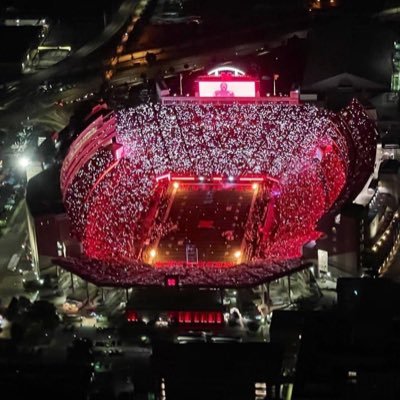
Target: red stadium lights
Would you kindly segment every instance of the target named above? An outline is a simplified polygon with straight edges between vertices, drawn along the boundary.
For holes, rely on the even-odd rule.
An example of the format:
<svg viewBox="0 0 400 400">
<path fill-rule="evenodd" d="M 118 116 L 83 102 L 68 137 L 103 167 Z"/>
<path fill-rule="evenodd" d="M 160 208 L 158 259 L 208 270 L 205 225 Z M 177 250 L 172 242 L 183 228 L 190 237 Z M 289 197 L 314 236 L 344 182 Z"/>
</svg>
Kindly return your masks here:
<svg viewBox="0 0 400 400">
<path fill-rule="evenodd" d="M 244 71 L 236 67 L 228 66 L 222 66 L 220 67 L 214 68 L 207 73 L 208 76 L 220 76 L 221 74 L 225 74 L 229 73 L 233 75 L 234 76 L 244 76 L 246 75 Z"/>
<path fill-rule="evenodd" d="M 86 197 L 85 201 L 89 198 L 90 198 L 95 189 L 100 183 L 107 175 L 113 169 L 118 165 L 119 161 L 120 160 L 116 160 L 104 171 L 101 174 L 97 179 L 89 192 Z"/>
<path fill-rule="evenodd" d="M 169 179 L 172 181 L 189 182 L 193 182 L 197 181 L 202 182 L 206 182 L 210 181 L 215 182 L 221 182 L 225 180 L 230 183 L 233 183 L 237 181 L 242 183 L 261 182 L 265 181 L 264 177 L 245 176 L 241 176 L 237 178 L 233 176 L 229 176 L 224 178 L 220 176 L 212 176 L 211 178 L 207 178 L 204 176 L 197 176 L 199 177 L 191 176 L 177 176 L 169 174 L 166 174 L 156 178 L 157 182 L 158 182 L 164 179 Z M 273 180 L 275 179 L 270 179 Z"/>
<path fill-rule="evenodd" d="M 264 180 L 264 178 L 262 177 L 239 177 L 239 181 L 242 182 L 263 182 Z"/>
<path fill-rule="evenodd" d="M 172 322 L 176 322 L 183 325 L 220 325 L 224 323 L 223 315 L 221 311 L 196 311 L 189 310 L 185 311 L 171 311 L 167 313 L 168 319 Z"/>
<path fill-rule="evenodd" d="M 174 277 L 168 277 L 166 280 L 166 286 L 169 287 L 176 287 L 178 282 L 177 283 L 177 279 Z"/>
<path fill-rule="evenodd" d="M 194 324 L 195 322 L 196 324 L 200 322 L 200 319 L 199 312 L 194 312 L 193 320 Z"/>
<path fill-rule="evenodd" d="M 229 66 L 222 66 L 212 70 L 205 76 L 200 76 L 196 81 L 196 92 L 199 97 L 216 98 L 232 98 L 236 97 L 243 98 L 254 98 L 259 96 L 259 80 L 245 74 L 245 72 L 237 68 Z"/>
<path fill-rule="evenodd" d="M 128 322 L 138 322 L 138 316 L 136 312 L 136 311 L 131 310 L 127 310 L 126 313 L 126 318 Z"/>
<path fill-rule="evenodd" d="M 193 182 L 197 179 L 193 176 L 171 176 L 171 180 L 173 181 L 192 182 Z"/>
<path fill-rule="evenodd" d="M 319 222 L 325 214 L 335 212 L 343 204 L 357 195 L 373 170 L 376 148 L 376 130 L 361 106 L 356 101 L 337 114 L 309 105 L 292 105 L 276 103 L 205 103 L 164 104 L 144 105 L 118 111 L 114 117 L 116 141 L 124 147 L 124 155 L 118 161 L 109 147 L 103 145 L 94 131 L 85 130 L 72 144 L 61 171 L 62 192 L 73 234 L 81 242 L 85 257 L 81 259 L 64 259 L 63 265 L 75 273 L 101 286 L 163 285 L 172 268 L 179 278 L 179 285 L 231 286 L 262 282 L 298 266 L 304 244 L 320 237 Z M 258 190 L 253 192 L 259 212 L 252 216 L 252 225 L 260 236 L 255 253 L 249 253 L 243 248 L 242 254 L 257 254 L 256 259 L 244 260 L 239 266 L 235 263 L 223 264 L 224 260 L 203 260 L 197 264 L 179 260 L 164 263 L 161 250 L 152 266 L 139 257 L 146 255 L 144 244 L 152 234 L 156 238 L 166 229 L 157 211 L 169 208 L 171 191 L 156 183 L 165 179 L 177 182 L 188 183 L 198 184 L 200 177 L 204 177 L 203 189 L 213 190 L 217 185 L 207 183 L 228 182 L 232 176 L 237 184 L 258 184 Z M 156 240 L 149 244 L 158 249 Z M 104 130 L 98 125 L 100 137 Z M 239 190 L 232 184 L 229 190 Z"/>
<path fill-rule="evenodd" d="M 170 181 L 171 179 L 171 175 L 169 172 L 168 174 L 164 174 L 160 176 L 158 176 L 156 177 L 156 181 L 159 182 L 163 180 L 167 180 Z"/>
<path fill-rule="evenodd" d="M 185 311 L 184 322 L 187 323 L 191 323 L 192 321 L 192 313 L 187 311 L 186 313 Z"/>
</svg>

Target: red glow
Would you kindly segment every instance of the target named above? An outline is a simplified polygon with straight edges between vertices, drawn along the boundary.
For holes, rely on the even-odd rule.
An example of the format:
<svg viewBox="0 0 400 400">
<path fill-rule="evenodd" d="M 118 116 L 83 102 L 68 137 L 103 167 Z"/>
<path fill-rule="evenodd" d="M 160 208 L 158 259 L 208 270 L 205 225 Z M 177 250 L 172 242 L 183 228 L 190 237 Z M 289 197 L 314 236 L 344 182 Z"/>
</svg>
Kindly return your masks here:
<svg viewBox="0 0 400 400">
<path fill-rule="evenodd" d="M 85 203 L 89 197 L 90 198 L 93 192 L 97 186 L 111 171 L 117 165 L 118 165 L 119 160 L 117 160 L 114 162 L 106 169 L 100 174 L 94 183 L 91 189 L 87 195 L 85 199 Z"/>
<path fill-rule="evenodd" d="M 170 180 L 171 180 L 171 174 L 169 173 L 167 174 L 166 174 L 156 177 L 156 181 L 158 182 L 165 179 Z"/>
<path fill-rule="evenodd" d="M 172 176 L 171 179 L 173 181 L 192 181 L 192 182 L 196 180 L 197 179 L 193 176 Z"/>
<path fill-rule="evenodd" d="M 223 317 L 222 312 L 218 311 L 172 311 L 168 312 L 167 311 L 168 319 L 172 322 L 176 321 L 180 324 L 222 324 L 224 321 Z M 126 310 L 126 320 L 129 322 L 139 322 L 139 317 L 137 311 L 133 310 Z"/>
<path fill-rule="evenodd" d="M 137 322 L 138 320 L 138 316 L 136 312 L 132 310 L 128 310 L 126 313 L 126 318 L 128 322 Z"/>
<path fill-rule="evenodd" d="M 196 267 L 205 268 L 212 268 L 216 269 L 221 268 L 229 268 L 237 264 L 234 262 L 228 262 L 208 261 L 200 261 L 196 263 Z M 177 260 L 175 261 L 170 261 L 160 262 L 158 261 L 153 264 L 154 267 L 159 268 L 172 268 L 176 266 L 177 265 L 182 264 L 182 261 Z"/>
<path fill-rule="evenodd" d="M 173 287 L 177 286 L 177 282 L 176 278 L 167 278 L 167 286 L 169 287 Z"/>
<path fill-rule="evenodd" d="M 263 182 L 264 180 L 264 178 L 260 177 L 240 177 L 239 180 L 241 182 Z"/>
<path fill-rule="evenodd" d="M 192 321 L 192 317 L 191 312 L 187 312 L 189 311 L 185 312 L 185 320 L 184 318 L 185 323 L 191 323 Z"/>
<path fill-rule="evenodd" d="M 166 285 L 166 276 L 173 274 L 179 275 L 179 285 L 231 286 L 264 281 L 298 266 L 304 244 L 319 237 L 321 233 L 317 231 L 318 221 L 333 208 L 352 198 L 365 182 L 373 167 L 376 138 L 372 123 L 358 104 L 354 102 L 342 112 L 335 114 L 307 106 L 293 106 L 281 104 L 256 104 L 246 105 L 233 103 L 228 105 L 141 106 L 121 114 L 117 134 L 126 152 L 117 164 L 111 150 L 106 147 L 99 149 L 78 171 L 75 162 L 62 168 L 62 182 L 72 182 L 64 188 L 63 194 L 73 232 L 82 243 L 86 258 L 79 260 L 65 260 L 65 267 L 89 280 L 108 286 L 143 285 Z M 164 185 L 157 185 L 157 180 L 169 178 L 173 181 L 198 182 L 201 175 L 216 182 L 224 181 L 231 175 L 240 183 L 260 182 L 257 192 L 257 210 L 250 224 L 256 237 L 257 248 L 253 258 L 246 264 L 237 266 L 232 262 L 203 262 L 195 263 L 176 262 L 145 264 L 140 257 L 144 244 L 148 240 L 159 209 L 168 206 L 168 196 L 162 193 Z M 91 140 L 82 139 L 80 143 L 95 147 Z M 157 221 L 156 229 L 163 230 L 162 221 Z M 208 184 L 211 190 L 220 184 Z M 237 190 L 237 184 L 232 183 L 232 190 Z"/>
<path fill-rule="evenodd" d="M 221 80 L 217 81 L 199 81 L 199 96 L 202 97 L 256 97 L 256 85 L 255 81 L 248 81 Z"/>
<path fill-rule="evenodd" d="M 199 312 L 194 312 L 194 317 L 193 319 L 194 323 L 199 323 L 200 321 Z"/>
</svg>

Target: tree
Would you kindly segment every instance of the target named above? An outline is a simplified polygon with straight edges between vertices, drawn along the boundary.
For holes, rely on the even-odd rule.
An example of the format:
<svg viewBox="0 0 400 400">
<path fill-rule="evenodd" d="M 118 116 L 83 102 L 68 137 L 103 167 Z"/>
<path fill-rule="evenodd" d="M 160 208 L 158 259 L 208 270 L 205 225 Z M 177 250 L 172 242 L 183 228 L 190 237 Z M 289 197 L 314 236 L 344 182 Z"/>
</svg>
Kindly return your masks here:
<svg viewBox="0 0 400 400">
<path fill-rule="evenodd" d="M 24 336 L 24 329 L 21 323 L 17 322 L 13 322 L 10 329 L 11 338 L 14 342 L 15 343 L 20 343 L 22 340 Z"/>
<path fill-rule="evenodd" d="M 140 76 L 143 82 L 146 83 L 147 81 L 147 77 L 146 72 L 145 74 L 144 72 L 140 74 Z"/>
<path fill-rule="evenodd" d="M 73 341 L 72 345 L 68 349 L 68 360 L 70 361 L 77 362 L 85 364 L 90 364 L 93 360 L 93 342 L 88 338 L 78 338 Z"/>
<path fill-rule="evenodd" d="M 5 131 L 0 130 L 0 146 L 4 145 L 5 143 L 5 142 L 7 135 Z"/>
<path fill-rule="evenodd" d="M 19 313 L 19 303 L 17 298 L 15 297 L 14 296 L 10 302 L 5 314 L 6 318 L 10 321 L 14 321 L 18 315 Z"/>
<path fill-rule="evenodd" d="M 29 312 L 27 317 L 28 317 L 30 321 L 35 322 L 40 321 L 42 324 L 44 329 L 54 329 L 59 323 L 59 318 L 56 312 L 55 306 L 51 303 L 44 301 L 36 301 L 32 306 Z"/>
</svg>

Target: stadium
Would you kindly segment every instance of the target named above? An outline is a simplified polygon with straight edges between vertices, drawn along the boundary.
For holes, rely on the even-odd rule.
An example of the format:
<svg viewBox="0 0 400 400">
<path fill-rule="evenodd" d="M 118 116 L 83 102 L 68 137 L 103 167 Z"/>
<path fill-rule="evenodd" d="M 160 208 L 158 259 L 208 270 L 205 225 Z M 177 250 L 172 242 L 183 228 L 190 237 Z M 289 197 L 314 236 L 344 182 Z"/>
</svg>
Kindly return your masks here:
<svg viewBox="0 0 400 400">
<path fill-rule="evenodd" d="M 111 111 L 104 104 L 92 111 L 92 115 L 101 113 L 101 118 L 87 117 L 87 127 L 74 138 L 63 161 L 60 176 L 61 193 L 68 215 L 72 233 L 82 244 L 82 255 L 57 257 L 55 263 L 97 286 L 127 287 L 138 286 L 176 286 L 231 287 L 255 285 L 286 275 L 309 265 L 303 257 L 303 247 L 315 243 L 323 234 L 318 225 L 325 216 L 337 212 L 344 203 L 355 198 L 362 188 L 373 170 L 376 150 L 376 129 L 359 102 L 354 101 L 337 114 L 308 104 L 293 104 L 278 98 L 240 98 L 230 95 L 228 99 L 194 98 L 180 100 L 172 97 L 168 101 Z"/>
</svg>

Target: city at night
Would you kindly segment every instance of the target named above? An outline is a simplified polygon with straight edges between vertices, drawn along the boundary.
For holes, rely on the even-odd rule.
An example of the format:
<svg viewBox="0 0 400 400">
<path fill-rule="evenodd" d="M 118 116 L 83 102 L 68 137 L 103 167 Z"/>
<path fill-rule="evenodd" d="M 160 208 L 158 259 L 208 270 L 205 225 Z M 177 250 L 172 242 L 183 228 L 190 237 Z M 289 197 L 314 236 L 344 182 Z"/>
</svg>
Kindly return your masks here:
<svg viewBox="0 0 400 400">
<path fill-rule="evenodd" d="M 118 400 L 368 400 L 400 398 L 400 98 L 400 0 L 147 0 L 51 1 L 3 0 L 0 4 L 0 380 L 3 398 L 21 399 Z"/>
</svg>

